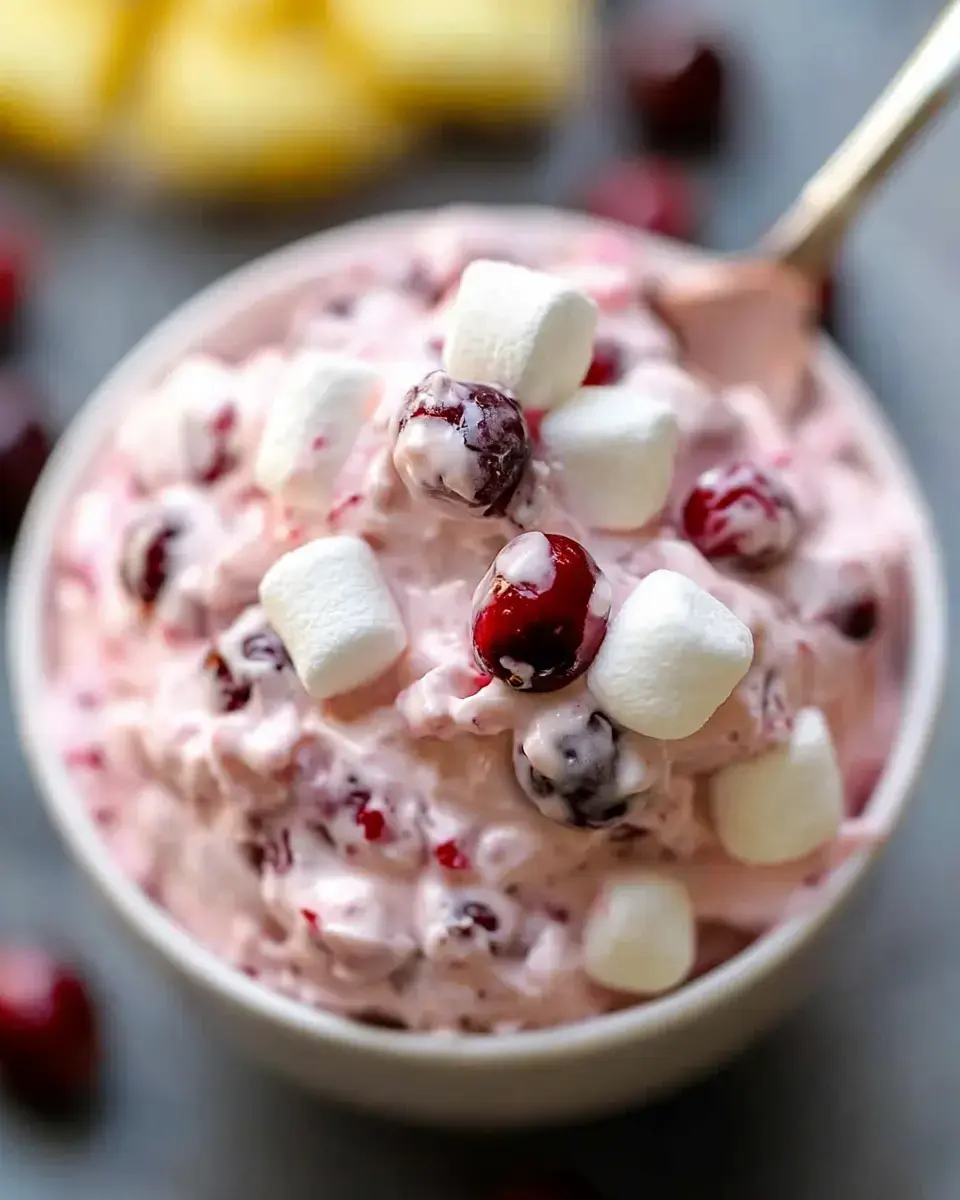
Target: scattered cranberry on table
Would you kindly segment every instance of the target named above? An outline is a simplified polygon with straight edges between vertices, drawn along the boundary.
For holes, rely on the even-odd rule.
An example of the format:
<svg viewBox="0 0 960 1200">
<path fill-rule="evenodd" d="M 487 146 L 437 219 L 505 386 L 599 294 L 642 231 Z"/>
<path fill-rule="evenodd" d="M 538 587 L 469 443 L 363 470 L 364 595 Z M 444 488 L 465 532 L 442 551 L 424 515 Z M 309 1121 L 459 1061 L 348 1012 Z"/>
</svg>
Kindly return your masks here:
<svg viewBox="0 0 960 1200">
<path fill-rule="evenodd" d="M 761 570 L 772 566 L 789 552 L 799 532 L 799 518 L 792 499 L 780 480 L 772 473 L 748 462 L 739 462 L 724 466 L 712 468 L 702 474 L 686 499 L 682 511 L 682 527 L 684 535 L 707 559 L 728 560 L 746 569 Z"/>
<path fill-rule="evenodd" d="M 693 30 L 672 22 L 648 17 L 642 13 L 627 18 L 617 32 L 615 54 L 632 108 L 639 122 L 648 146 L 658 152 L 713 150 L 721 140 L 724 127 L 727 70 L 721 50 Z"/>
<path fill-rule="evenodd" d="M 100 1045 L 97 1014 L 86 984 L 73 967 L 38 948 L 24 945 L 0 946 L 0 1078 L 15 1096 L 43 1109 L 59 1110 L 72 1107 L 90 1095 L 96 1086 L 100 1058 Z"/>
<path fill-rule="evenodd" d="M 502 549 L 476 591 L 473 604 L 472 629 L 475 657 L 482 670 L 519 690 L 548 692 L 560 689 L 584 673 L 594 659 L 606 633 L 612 590 L 591 556 L 577 541 L 562 535 L 532 532 L 520 535 Z"/>
<path fill-rule="evenodd" d="M 34 389 L 16 375 L 8 372 L 0 375 L 0 536 L 11 540 L 16 533 L 31 493 L 50 452 L 50 441 L 40 409 L 39 399 Z"/>
<path fill-rule="evenodd" d="M 683 167 L 658 158 L 637 158 L 617 162 L 589 189 L 584 200 L 585 209 L 595 216 L 620 222 L 638 229 L 682 240 L 693 240 L 696 222 L 694 188 Z"/>
</svg>

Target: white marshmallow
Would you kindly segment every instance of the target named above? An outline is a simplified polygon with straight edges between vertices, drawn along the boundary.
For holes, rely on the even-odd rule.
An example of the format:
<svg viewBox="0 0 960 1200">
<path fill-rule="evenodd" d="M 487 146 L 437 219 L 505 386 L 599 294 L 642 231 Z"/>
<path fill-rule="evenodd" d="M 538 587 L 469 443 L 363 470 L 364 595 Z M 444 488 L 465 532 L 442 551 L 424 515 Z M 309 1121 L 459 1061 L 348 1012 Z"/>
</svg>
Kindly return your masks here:
<svg viewBox="0 0 960 1200">
<path fill-rule="evenodd" d="M 647 399 L 626 387 L 595 387 L 581 390 L 574 398 L 548 414 L 541 425 L 541 439 L 548 458 L 562 464 L 564 490 L 577 516 L 592 526 L 612 530 L 628 530 L 640 527 L 659 512 L 667 499 L 678 441 L 678 426 L 672 407 L 660 401 Z"/>
<path fill-rule="evenodd" d="M 693 905 L 687 889 L 679 882 L 651 870 L 606 884 L 588 917 L 584 931 L 584 961 L 586 972 L 599 983 L 614 990 L 644 994 L 664 992 L 682 983 L 693 969 L 696 952 L 696 927 Z"/>
<path fill-rule="evenodd" d="M 449 374 L 457 380 L 495 384 L 511 392 L 524 409 L 545 410 L 570 398 L 584 379 L 592 357 L 597 317 L 596 303 L 562 279 L 508 263 L 479 260 L 470 264 L 463 273 L 459 291 L 450 311 L 444 349 L 444 363 Z"/>
<path fill-rule="evenodd" d="M 381 381 L 376 369 L 362 361 L 345 356 L 308 350 L 292 360 L 280 381 L 275 398 L 268 413 L 255 464 L 256 483 L 293 506 L 318 511 L 330 506 L 333 486 L 374 403 Z"/>
<path fill-rule="evenodd" d="M 806 708 L 797 714 L 789 743 L 749 760 L 732 764 L 716 772 L 710 782 L 710 801 L 715 829 L 724 848 L 733 857 L 748 864 L 779 864 L 798 860 L 835 838 L 843 817 L 844 783 L 828 725 L 820 709 Z"/>
<path fill-rule="evenodd" d="M 700 729 L 746 674 L 753 659 L 753 637 L 748 627 L 726 606 L 687 577 L 668 570 L 656 570 L 637 585 L 614 618 L 588 674 L 588 686 L 612 718 L 627 728 L 653 738 L 672 740 L 688 737 Z"/>
<path fill-rule="evenodd" d="M 260 583 L 260 600 L 270 622 L 285 644 L 301 682 L 311 696 L 320 701 L 343 694 L 372 681 L 394 663 L 407 646 L 407 636 L 399 611 L 381 574 L 372 550 L 363 540 L 349 535 L 314 540 L 282 556 L 267 572 Z"/>
</svg>

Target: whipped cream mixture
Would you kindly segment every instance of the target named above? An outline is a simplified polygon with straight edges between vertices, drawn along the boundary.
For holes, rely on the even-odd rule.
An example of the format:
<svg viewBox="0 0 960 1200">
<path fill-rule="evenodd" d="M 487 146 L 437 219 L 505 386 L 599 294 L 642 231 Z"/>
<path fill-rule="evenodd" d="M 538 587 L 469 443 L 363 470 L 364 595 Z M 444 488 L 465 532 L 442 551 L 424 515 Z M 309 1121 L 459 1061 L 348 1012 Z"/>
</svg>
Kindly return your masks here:
<svg viewBox="0 0 960 1200">
<path fill-rule="evenodd" d="M 716 967 L 808 901 L 823 874 L 875 835 L 867 802 L 897 724 L 908 598 L 903 552 L 910 535 L 908 503 L 867 462 L 839 401 L 819 376 L 806 298 L 772 274 L 726 305 L 719 285 L 663 290 L 674 268 L 655 247 L 606 230 L 516 229 L 496 217 L 461 212 L 437 216 L 403 237 L 366 238 L 291 309 L 284 341 L 250 346 L 234 362 L 191 356 L 133 405 L 65 515 L 49 583 L 50 727 L 102 834 L 125 871 L 199 941 L 265 986 L 305 1003 L 392 1028 L 480 1034 L 553 1026 L 623 1007 L 669 987 Z M 502 378 L 474 387 L 441 373 L 450 312 L 464 266 L 478 257 L 526 265 L 566 281 L 595 301 L 597 329 L 586 385 L 612 389 L 609 403 L 669 406 L 673 434 L 653 447 L 668 493 L 637 528 L 625 528 L 621 502 L 614 531 L 588 527 L 577 496 L 596 498 L 603 481 L 569 487 L 539 428 L 554 417 L 514 402 Z M 636 584 L 660 569 L 682 575 L 719 600 L 752 634 L 752 660 L 730 695 L 692 735 L 663 740 L 622 724 L 592 693 L 590 662 Z M 305 691 L 300 659 L 260 606 L 260 581 L 281 556 L 329 534 L 365 541 L 402 622 L 374 676 L 351 691 L 318 701 Z M 710 804 L 712 776 L 789 744 L 799 714 L 813 709 L 826 717 L 843 780 L 845 816 L 825 844 L 795 860 L 752 865 L 723 847 Z M 266 419 L 304 355 L 329 352 L 375 364 L 380 380 L 356 438 L 317 491 L 329 504 L 294 507 L 259 484 L 255 462 Z M 692 914 L 692 949 L 635 975 L 651 986 L 616 987 L 617 970 L 589 969 L 584 938 L 609 883 L 649 871 L 673 884 Z M 554 605 L 555 636 L 536 661 L 498 652 L 484 665 L 491 607 L 511 595 Z M 310 472 L 332 470 L 322 432 L 297 448 L 295 496 L 310 495 Z M 351 631 L 367 610 L 344 604 Z"/>
</svg>

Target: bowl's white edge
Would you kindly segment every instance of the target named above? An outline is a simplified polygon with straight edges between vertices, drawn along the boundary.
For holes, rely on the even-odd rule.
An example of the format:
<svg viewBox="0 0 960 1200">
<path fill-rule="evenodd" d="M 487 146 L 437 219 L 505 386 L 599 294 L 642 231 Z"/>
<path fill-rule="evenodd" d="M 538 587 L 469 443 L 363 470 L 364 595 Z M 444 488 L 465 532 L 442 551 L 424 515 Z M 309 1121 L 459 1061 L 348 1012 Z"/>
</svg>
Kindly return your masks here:
<svg viewBox="0 0 960 1200">
<path fill-rule="evenodd" d="M 211 330 L 236 309 L 236 297 L 246 291 L 276 292 L 309 278 L 316 258 L 355 244 L 358 237 L 397 231 L 427 215 L 411 212 L 371 218 L 303 239 L 230 274 L 196 296 L 153 330 L 102 384 L 62 438 L 33 497 L 16 546 L 10 576 L 8 649 L 14 706 L 24 747 L 53 819 L 75 855 L 126 920 L 151 944 L 197 983 L 218 993 L 223 1000 L 322 1041 L 332 1039 L 386 1057 L 487 1068 L 564 1056 L 588 1056 L 596 1050 L 651 1037 L 733 997 L 776 968 L 816 932 L 859 880 L 876 852 L 860 852 L 831 876 L 810 908 L 779 926 L 720 968 L 666 997 L 578 1024 L 500 1037 L 457 1039 L 371 1028 L 297 1003 L 268 991 L 215 957 L 149 900 L 112 859 L 55 749 L 50 748 L 44 717 L 43 651 L 45 575 L 57 520 L 104 436 L 108 411 L 147 379 L 155 377 L 198 340 L 198 330 Z M 892 827 L 904 808 L 934 731 L 944 684 L 947 653 L 947 606 L 941 554 L 928 508 L 890 426 L 845 359 L 826 339 L 822 350 L 831 368 L 855 383 L 852 401 L 864 428 L 873 431 L 873 451 L 914 502 L 917 536 L 911 563 L 915 593 L 911 668 L 900 729 L 869 809 L 881 827 Z M 597 222 L 571 213 L 537 207 L 508 207 L 478 210 L 519 223 L 568 222 L 572 232 L 598 228 Z M 678 258 L 690 253 L 677 245 Z"/>
</svg>

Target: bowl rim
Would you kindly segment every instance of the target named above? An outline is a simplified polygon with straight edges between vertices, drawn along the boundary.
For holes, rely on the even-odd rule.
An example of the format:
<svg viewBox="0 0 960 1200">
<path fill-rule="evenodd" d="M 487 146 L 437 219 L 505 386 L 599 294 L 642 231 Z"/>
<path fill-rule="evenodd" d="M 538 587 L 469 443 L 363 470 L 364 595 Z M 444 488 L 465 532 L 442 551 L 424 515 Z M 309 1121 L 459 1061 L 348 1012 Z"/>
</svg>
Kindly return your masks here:
<svg viewBox="0 0 960 1200">
<path fill-rule="evenodd" d="M 383 1030 L 280 996 L 219 959 L 142 892 L 113 859 L 59 756 L 45 748 L 43 639 L 47 605 L 42 600 L 56 521 L 102 442 L 112 409 L 241 312 L 253 297 L 278 296 L 315 277 L 318 263 L 354 249 L 363 238 L 402 233 L 435 217 L 504 221 L 534 230 L 548 223 L 580 234 L 608 232 L 653 244 L 678 258 L 704 257 L 704 253 L 609 222 L 549 207 L 507 205 L 413 210 L 370 217 L 305 237 L 229 273 L 174 310 L 123 358 L 85 403 L 61 438 L 31 499 L 12 558 L 9 579 L 7 636 L 14 715 L 29 765 L 51 817 L 72 852 L 132 930 L 194 983 L 237 1010 L 321 1043 L 334 1042 L 351 1051 L 424 1065 L 498 1069 L 566 1057 L 581 1058 L 665 1033 L 731 1001 L 781 967 L 820 931 L 865 873 L 878 848 L 860 850 L 830 875 L 811 905 L 774 928 L 728 962 L 670 994 L 619 1011 L 552 1028 L 475 1038 Z M 824 336 L 820 349 L 821 367 L 845 383 L 858 428 L 868 432 L 871 455 L 910 497 L 917 521 L 909 568 L 914 591 L 910 661 L 900 727 L 872 798 L 870 810 L 882 828 L 892 828 L 902 814 L 933 735 L 944 688 L 947 657 L 947 600 L 942 556 L 928 507 L 890 424 L 872 395 L 840 351 Z"/>
</svg>

